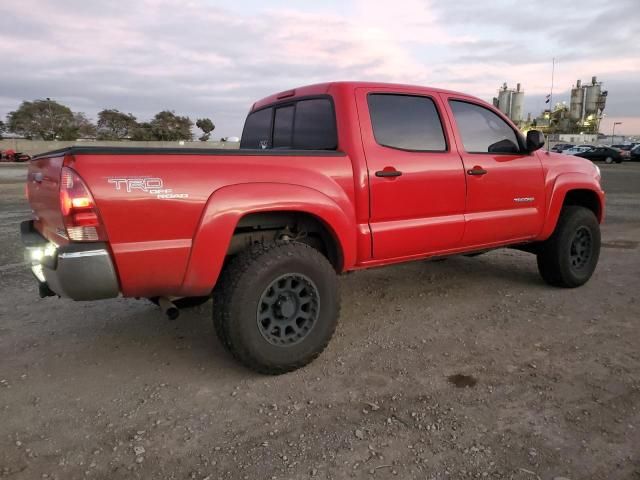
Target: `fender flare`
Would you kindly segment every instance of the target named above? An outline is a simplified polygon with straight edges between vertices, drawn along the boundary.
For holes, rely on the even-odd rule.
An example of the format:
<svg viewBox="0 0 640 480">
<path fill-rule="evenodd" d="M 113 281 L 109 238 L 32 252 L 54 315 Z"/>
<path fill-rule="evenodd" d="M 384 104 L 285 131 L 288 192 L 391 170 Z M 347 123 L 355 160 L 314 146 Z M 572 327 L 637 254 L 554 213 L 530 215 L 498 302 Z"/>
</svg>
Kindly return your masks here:
<svg viewBox="0 0 640 480">
<path fill-rule="evenodd" d="M 347 198 L 336 201 L 317 190 L 299 185 L 274 183 L 249 183 L 226 186 L 215 191 L 208 199 L 193 239 L 191 251 L 180 294 L 187 296 L 207 295 L 213 289 L 222 268 L 233 234 L 240 219 L 248 214 L 264 212 L 291 211 L 310 214 L 321 220 L 333 235 L 341 250 L 343 261 L 340 271 L 346 270 L 355 264 L 357 252 L 355 215 Z"/>
<path fill-rule="evenodd" d="M 564 173 L 557 176 L 547 198 L 547 210 L 545 218 L 545 222 L 539 239 L 544 240 L 550 237 L 555 229 L 563 205 L 568 192 L 574 190 L 587 190 L 593 192 L 598 199 L 600 208 L 598 218 L 599 223 L 603 222 L 605 205 L 604 198 L 604 193 L 601 188 L 595 177 L 591 177 L 583 173 L 576 173 Z"/>
</svg>

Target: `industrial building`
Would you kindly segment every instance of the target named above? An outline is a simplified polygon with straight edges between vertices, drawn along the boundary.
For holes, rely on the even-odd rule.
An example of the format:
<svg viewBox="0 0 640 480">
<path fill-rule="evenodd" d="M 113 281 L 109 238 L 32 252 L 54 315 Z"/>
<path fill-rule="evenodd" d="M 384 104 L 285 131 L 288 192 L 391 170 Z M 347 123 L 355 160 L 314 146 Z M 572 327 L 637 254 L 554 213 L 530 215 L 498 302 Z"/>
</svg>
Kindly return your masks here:
<svg viewBox="0 0 640 480">
<path fill-rule="evenodd" d="M 597 133 L 604 108 L 606 104 L 606 100 L 608 92 L 602 90 L 602 82 L 598 82 L 596 76 L 593 76 L 590 85 L 582 85 L 581 80 L 577 81 L 571 92 L 569 111 L 569 121 L 579 130 L 584 130 Z"/>
<path fill-rule="evenodd" d="M 608 92 L 602 88 L 602 82 L 597 82 L 597 77 L 593 76 L 590 84 L 582 84 L 581 80 L 577 80 L 571 91 L 569 106 L 564 101 L 551 106 L 549 110 L 545 110 L 537 117 L 532 119 L 530 113 L 524 118 L 524 93 L 519 82 L 515 89 L 508 87 L 506 81 L 498 91 L 498 96 L 493 98 L 493 104 L 509 117 L 512 121 L 522 129 L 537 128 L 547 133 L 564 134 L 597 134 L 605 107 Z"/>
<path fill-rule="evenodd" d="M 498 92 L 498 97 L 493 99 L 493 104 L 509 117 L 513 122 L 519 125 L 523 122 L 524 98 L 524 91 L 521 90 L 521 84 L 518 82 L 516 89 L 509 89 L 506 82 L 505 82 Z"/>
</svg>

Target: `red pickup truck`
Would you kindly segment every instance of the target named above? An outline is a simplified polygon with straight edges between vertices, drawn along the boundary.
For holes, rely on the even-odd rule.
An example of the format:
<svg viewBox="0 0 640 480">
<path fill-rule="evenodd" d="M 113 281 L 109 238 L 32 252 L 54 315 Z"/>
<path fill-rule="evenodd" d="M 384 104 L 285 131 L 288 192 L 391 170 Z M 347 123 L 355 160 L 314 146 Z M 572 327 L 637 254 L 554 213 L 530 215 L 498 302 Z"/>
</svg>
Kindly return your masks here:
<svg viewBox="0 0 640 480">
<path fill-rule="evenodd" d="M 260 372 L 276 375 L 309 363 L 325 348 L 336 327 L 340 306 L 336 274 L 412 260 L 478 253 L 505 246 L 535 253 L 542 278 L 551 285 L 575 288 L 590 279 L 598 261 L 604 201 L 599 169 L 585 159 L 542 151 L 543 133 L 531 129 L 525 138 L 501 112 L 475 97 L 439 89 L 377 83 L 337 82 L 303 87 L 276 94 L 254 103 L 246 120 L 239 150 L 73 147 L 37 156 L 29 163 L 27 195 L 33 210 L 33 220 L 22 224 L 22 234 L 41 293 L 86 301 L 119 296 L 151 298 L 173 317 L 179 308 L 204 302 L 213 295 L 213 323 L 222 342 L 239 361 Z"/>
</svg>

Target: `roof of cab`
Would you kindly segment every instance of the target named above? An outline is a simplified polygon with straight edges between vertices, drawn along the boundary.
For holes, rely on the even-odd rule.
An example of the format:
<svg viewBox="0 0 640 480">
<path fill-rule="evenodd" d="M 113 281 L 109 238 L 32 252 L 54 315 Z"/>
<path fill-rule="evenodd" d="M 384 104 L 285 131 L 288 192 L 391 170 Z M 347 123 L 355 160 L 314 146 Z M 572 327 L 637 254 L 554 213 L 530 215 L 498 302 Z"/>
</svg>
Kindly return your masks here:
<svg viewBox="0 0 640 480">
<path fill-rule="evenodd" d="M 443 93 L 452 94 L 463 97 L 471 98 L 475 97 L 459 92 L 438 88 L 404 84 L 377 82 L 353 81 L 338 81 L 334 82 L 328 82 L 304 86 L 280 92 L 263 98 L 255 102 L 250 110 L 252 111 L 277 102 L 284 101 L 297 97 L 320 95 L 326 94 L 333 88 L 343 88 L 353 90 L 357 88 L 375 88 L 411 90 L 417 93 Z"/>
</svg>

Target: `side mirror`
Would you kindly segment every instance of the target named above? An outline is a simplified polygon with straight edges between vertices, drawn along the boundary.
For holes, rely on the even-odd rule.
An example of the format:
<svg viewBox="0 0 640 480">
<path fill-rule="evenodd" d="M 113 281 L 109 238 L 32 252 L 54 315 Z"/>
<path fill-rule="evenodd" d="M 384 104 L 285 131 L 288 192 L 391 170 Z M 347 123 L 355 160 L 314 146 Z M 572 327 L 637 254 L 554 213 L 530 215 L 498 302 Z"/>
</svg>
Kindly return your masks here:
<svg viewBox="0 0 640 480">
<path fill-rule="evenodd" d="M 545 143 L 545 139 L 544 135 L 541 131 L 537 130 L 528 130 L 526 138 L 526 148 L 528 153 L 531 153 L 543 147 Z"/>
</svg>

